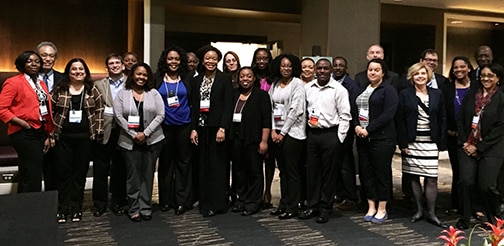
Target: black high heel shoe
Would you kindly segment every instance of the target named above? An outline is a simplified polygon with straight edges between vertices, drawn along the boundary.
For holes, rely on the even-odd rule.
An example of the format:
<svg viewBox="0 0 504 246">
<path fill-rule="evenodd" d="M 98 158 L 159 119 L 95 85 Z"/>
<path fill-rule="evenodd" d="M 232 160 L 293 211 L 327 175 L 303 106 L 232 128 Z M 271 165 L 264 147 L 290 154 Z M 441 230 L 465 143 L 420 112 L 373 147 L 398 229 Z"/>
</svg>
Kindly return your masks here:
<svg viewBox="0 0 504 246">
<path fill-rule="evenodd" d="M 446 229 L 448 228 L 448 226 L 437 218 L 438 217 L 433 218 L 429 217 L 426 217 L 426 221 L 431 224 L 441 228 Z M 458 225 L 458 222 L 457 223 Z"/>
<path fill-rule="evenodd" d="M 415 223 L 423 219 L 424 219 L 424 218 L 423 214 L 416 214 L 411 218 L 410 222 L 413 223 Z"/>
</svg>

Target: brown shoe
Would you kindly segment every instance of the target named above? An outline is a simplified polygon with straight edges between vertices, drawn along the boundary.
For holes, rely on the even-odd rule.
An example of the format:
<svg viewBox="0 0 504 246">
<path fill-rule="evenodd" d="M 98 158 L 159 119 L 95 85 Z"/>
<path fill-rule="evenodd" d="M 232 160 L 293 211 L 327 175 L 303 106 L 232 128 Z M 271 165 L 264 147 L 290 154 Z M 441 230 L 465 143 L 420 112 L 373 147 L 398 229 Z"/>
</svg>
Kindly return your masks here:
<svg viewBox="0 0 504 246">
<path fill-rule="evenodd" d="M 352 210 L 356 208 L 356 203 L 352 201 L 348 200 L 345 199 L 344 201 L 336 205 L 336 208 L 340 210 L 346 211 L 348 210 Z"/>
</svg>

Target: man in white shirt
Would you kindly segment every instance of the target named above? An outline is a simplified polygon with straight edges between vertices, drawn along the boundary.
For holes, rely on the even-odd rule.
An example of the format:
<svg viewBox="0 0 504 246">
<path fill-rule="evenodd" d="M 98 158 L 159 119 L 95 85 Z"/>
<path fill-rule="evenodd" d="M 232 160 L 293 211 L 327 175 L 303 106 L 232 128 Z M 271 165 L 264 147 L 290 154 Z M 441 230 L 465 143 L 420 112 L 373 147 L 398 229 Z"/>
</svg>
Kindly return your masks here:
<svg viewBox="0 0 504 246">
<path fill-rule="evenodd" d="M 341 165 L 342 159 L 343 143 L 346 137 L 349 127 L 349 121 L 351 120 L 349 96 L 347 90 L 331 76 L 333 69 L 331 62 L 324 58 L 317 61 L 315 68 L 316 70 L 317 79 L 305 85 L 307 104 L 307 110 L 309 118 L 308 122 L 306 175 L 307 175 L 307 209 L 299 215 L 299 219 L 309 219 L 318 215 L 316 223 L 327 223 L 332 210 L 336 186 L 336 175 L 337 167 Z"/>
</svg>

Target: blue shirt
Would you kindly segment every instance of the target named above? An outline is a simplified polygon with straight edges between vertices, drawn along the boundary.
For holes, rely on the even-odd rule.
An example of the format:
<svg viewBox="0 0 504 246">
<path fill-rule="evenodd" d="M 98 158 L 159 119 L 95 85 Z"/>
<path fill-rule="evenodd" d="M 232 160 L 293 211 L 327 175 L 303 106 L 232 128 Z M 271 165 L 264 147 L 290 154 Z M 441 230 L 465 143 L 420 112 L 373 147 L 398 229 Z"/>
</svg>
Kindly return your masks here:
<svg viewBox="0 0 504 246">
<path fill-rule="evenodd" d="M 175 83 L 168 83 L 164 80 L 158 90 L 162 97 L 164 102 L 165 108 L 165 118 L 163 123 L 166 125 L 182 125 L 190 123 L 190 110 L 187 91 L 186 87 L 182 81 Z M 168 95 L 172 96 L 176 95 L 178 98 L 179 107 L 168 107 Z"/>
</svg>

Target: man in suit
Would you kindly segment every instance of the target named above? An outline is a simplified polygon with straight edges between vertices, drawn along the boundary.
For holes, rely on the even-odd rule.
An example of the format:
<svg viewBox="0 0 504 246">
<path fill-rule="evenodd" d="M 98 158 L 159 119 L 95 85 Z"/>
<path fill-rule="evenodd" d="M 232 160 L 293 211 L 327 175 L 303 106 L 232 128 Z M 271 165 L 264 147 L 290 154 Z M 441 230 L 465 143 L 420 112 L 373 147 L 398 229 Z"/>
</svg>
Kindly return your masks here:
<svg viewBox="0 0 504 246">
<path fill-rule="evenodd" d="M 105 60 L 106 69 L 108 72 L 108 77 L 94 82 L 96 87 L 104 97 L 104 137 L 102 142 L 96 142 L 94 147 L 93 174 L 93 189 L 92 194 L 95 210 L 93 215 L 98 218 L 105 213 L 108 201 L 108 177 L 110 169 L 110 192 L 112 193 L 111 210 L 118 216 L 124 214 L 124 208 L 127 204 L 126 195 L 126 169 L 124 161 L 117 146 L 120 128 L 114 123 L 113 101 L 118 92 L 123 89 L 127 77 L 123 75 L 124 65 L 123 59 L 120 55 L 112 53 L 107 56 Z"/>
<path fill-rule="evenodd" d="M 473 78 L 470 78 L 479 82 L 479 77 L 481 68 L 485 65 L 490 64 L 493 62 L 493 54 L 492 50 L 489 46 L 485 45 L 482 45 L 477 48 L 475 52 L 474 57 L 476 59 L 478 66 L 475 70 L 475 73 L 473 74 Z"/>
<path fill-rule="evenodd" d="M 338 167 L 336 183 L 336 197 L 335 201 L 337 204 L 337 208 L 341 210 L 347 210 L 355 208 L 355 206 L 358 200 L 357 196 L 356 175 L 356 170 L 353 150 L 354 134 L 354 129 L 350 128 L 343 143 L 342 165 Z M 350 78 L 349 74 L 347 72 L 347 60 L 343 57 L 337 56 L 333 58 L 333 78 L 347 89 L 351 106 L 351 110 L 357 110 L 355 102 L 360 90 L 358 86 L 354 80 Z"/>
<path fill-rule="evenodd" d="M 38 75 L 38 79 L 44 81 L 47 87 L 49 92 L 58 85 L 59 81 L 63 76 L 63 74 L 59 72 L 54 70 L 53 67 L 56 61 L 57 57 L 58 50 L 54 43 L 45 41 L 37 45 L 36 49 L 37 53 L 41 56 L 42 60 L 42 66 L 41 70 Z M 54 151 L 51 147 L 44 156 L 43 165 L 44 187 L 44 191 L 57 190 L 57 183 L 56 168 L 54 158 Z"/>
<path fill-rule="evenodd" d="M 448 79 L 442 75 L 435 72 L 438 66 L 438 61 L 439 63 L 437 52 L 433 49 L 426 49 L 421 53 L 420 58 L 420 62 L 424 64 L 428 67 L 430 68 L 434 75 L 431 80 L 427 84 L 428 87 L 438 89 L 442 89 L 448 81 Z"/>
<path fill-rule="evenodd" d="M 373 59 L 384 59 L 384 50 L 382 46 L 378 44 L 374 44 L 369 47 L 369 48 L 366 54 L 366 59 L 369 61 Z M 367 87 L 369 84 L 369 82 L 367 78 L 367 70 L 365 70 L 360 72 L 355 75 L 355 81 L 359 87 L 363 89 Z M 384 83 L 386 83 L 390 84 L 399 90 L 399 75 L 396 73 L 389 70 L 385 79 L 384 77 Z"/>
</svg>

